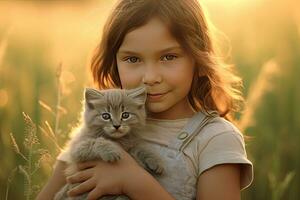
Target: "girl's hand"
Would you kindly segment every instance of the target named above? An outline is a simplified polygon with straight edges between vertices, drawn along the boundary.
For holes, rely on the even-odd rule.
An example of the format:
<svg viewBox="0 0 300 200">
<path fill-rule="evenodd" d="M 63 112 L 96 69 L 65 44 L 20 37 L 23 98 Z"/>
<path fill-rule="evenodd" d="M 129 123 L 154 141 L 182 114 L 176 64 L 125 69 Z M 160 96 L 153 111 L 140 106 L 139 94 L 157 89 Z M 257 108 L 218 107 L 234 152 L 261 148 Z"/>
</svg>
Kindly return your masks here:
<svg viewBox="0 0 300 200">
<path fill-rule="evenodd" d="M 119 161 L 113 163 L 109 163 L 102 161 L 93 161 L 81 163 L 77 164 L 80 171 L 71 176 L 67 177 L 67 181 L 70 183 L 82 183 L 77 186 L 68 192 L 68 195 L 75 196 L 87 192 L 89 192 L 87 199 L 90 200 L 98 199 L 100 197 L 104 195 L 110 195 L 129 194 L 126 192 L 131 190 L 131 188 L 135 188 L 134 184 L 140 184 L 147 172 L 136 163 L 136 162 L 127 152 L 123 151 L 121 158 Z"/>
</svg>

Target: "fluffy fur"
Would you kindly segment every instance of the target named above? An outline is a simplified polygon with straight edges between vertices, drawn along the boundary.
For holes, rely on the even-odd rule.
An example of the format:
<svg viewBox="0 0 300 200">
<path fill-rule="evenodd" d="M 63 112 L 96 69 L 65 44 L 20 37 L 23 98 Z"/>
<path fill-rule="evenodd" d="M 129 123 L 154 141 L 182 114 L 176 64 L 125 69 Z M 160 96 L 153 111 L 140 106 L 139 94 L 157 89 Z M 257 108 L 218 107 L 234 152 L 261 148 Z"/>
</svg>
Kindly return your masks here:
<svg viewBox="0 0 300 200">
<path fill-rule="evenodd" d="M 77 171 L 75 163 L 93 160 L 102 160 L 108 162 L 117 162 L 121 157 L 121 148 L 127 151 L 143 167 L 153 175 L 162 175 L 163 171 L 162 163 L 160 159 L 152 153 L 142 148 L 140 134 L 142 134 L 145 123 L 146 115 L 145 110 L 146 92 L 144 87 L 129 90 L 114 89 L 99 91 L 88 87 L 85 91 L 85 106 L 83 114 L 83 121 L 74 136 L 70 141 L 68 145 L 71 160 L 66 171 L 66 176 L 73 174 Z M 79 184 L 66 184 L 56 195 L 54 199 L 57 200 L 65 199 L 80 200 L 86 199 L 88 193 L 75 197 L 67 197 L 67 191 Z M 117 196 L 105 196 L 100 198 L 101 200 L 116 199 L 121 200 L 130 199 L 124 195 Z"/>
</svg>

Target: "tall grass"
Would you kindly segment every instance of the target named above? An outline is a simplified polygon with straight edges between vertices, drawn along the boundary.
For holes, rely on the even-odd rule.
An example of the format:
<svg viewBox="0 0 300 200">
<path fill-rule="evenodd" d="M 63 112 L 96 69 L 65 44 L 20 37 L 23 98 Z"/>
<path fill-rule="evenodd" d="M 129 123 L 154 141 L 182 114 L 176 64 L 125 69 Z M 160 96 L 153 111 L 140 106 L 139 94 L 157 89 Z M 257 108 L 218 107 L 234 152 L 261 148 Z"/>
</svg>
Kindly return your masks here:
<svg viewBox="0 0 300 200">
<path fill-rule="evenodd" d="M 26 150 L 27 155 L 25 156 L 21 151 L 19 147 L 13 134 L 10 132 L 11 143 L 15 153 L 25 160 L 25 165 L 18 165 L 18 167 L 13 169 L 7 181 L 7 187 L 5 196 L 5 200 L 8 200 L 9 193 L 9 189 L 12 182 L 17 169 L 23 175 L 24 179 L 24 196 L 26 200 L 33 199 L 33 195 L 41 189 L 41 185 L 35 185 L 33 182 L 33 177 L 41 167 L 41 163 L 46 162 L 50 162 L 54 160 L 52 155 L 50 154 L 48 150 L 42 147 L 37 135 L 37 126 L 32 120 L 29 115 L 23 112 L 23 116 L 25 125 L 24 146 Z M 62 88 L 61 80 L 62 64 L 60 64 L 57 69 L 56 75 L 57 83 L 57 95 L 56 108 L 54 113 L 51 107 L 45 103 L 39 100 L 40 105 L 54 115 L 55 119 L 55 130 L 54 132 L 50 124 L 46 120 L 45 123 L 46 129 L 39 125 L 40 130 L 46 137 L 50 138 L 54 145 L 55 145 L 58 152 L 63 149 L 59 145 L 57 140 L 57 136 L 59 131 L 59 121 L 60 113 L 62 108 L 61 103 L 61 86 Z"/>
<path fill-rule="evenodd" d="M 5 51 L 6 53 L 7 43 L 7 39 L 2 39 L 0 42 L 0 67 L 2 64 L 4 59 Z"/>
<path fill-rule="evenodd" d="M 24 179 L 24 196 L 26 200 L 32 199 L 32 195 L 34 194 L 35 190 L 39 189 L 39 187 L 33 184 L 33 177 L 41 167 L 41 163 L 48 160 L 48 157 L 52 157 L 47 150 L 41 147 L 38 147 L 40 144 L 39 140 L 37 136 L 37 130 L 36 126 L 31 119 L 27 114 L 23 113 L 24 120 L 26 129 L 25 130 L 25 135 L 23 144 L 26 150 L 26 156 L 22 153 L 17 143 L 13 134 L 10 134 L 12 145 L 16 153 L 24 159 L 25 163 L 24 165 L 20 165 L 12 170 L 12 174 L 15 174 L 16 168 L 23 175 Z M 9 187 L 13 179 L 13 176 L 9 176 L 7 185 L 6 196 L 5 194 L 6 200 L 8 199 Z M 36 157 L 34 160 L 34 155 Z"/>
<path fill-rule="evenodd" d="M 279 76 L 281 70 L 276 60 L 272 59 L 268 61 L 262 66 L 262 67 L 257 77 L 257 78 L 252 84 L 249 89 L 248 95 L 246 99 L 245 106 L 245 107 L 239 121 L 238 120 L 238 125 L 239 129 L 243 132 L 248 128 L 255 125 L 255 112 L 262 101 L 261 101 L 264 96 L 264 94 L 271 91 L 273 86 L 272 83 L 277 76 Z"/>
</svg>

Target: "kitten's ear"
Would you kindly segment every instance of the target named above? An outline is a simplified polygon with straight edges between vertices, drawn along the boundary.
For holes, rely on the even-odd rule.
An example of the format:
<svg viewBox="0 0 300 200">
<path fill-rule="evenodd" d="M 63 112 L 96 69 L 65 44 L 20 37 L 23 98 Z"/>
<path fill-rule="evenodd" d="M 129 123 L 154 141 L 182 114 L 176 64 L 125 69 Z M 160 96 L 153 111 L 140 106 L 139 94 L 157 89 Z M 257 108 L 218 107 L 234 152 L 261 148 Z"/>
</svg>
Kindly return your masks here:
<svg viewBox="0 0 300 200">
<path fill-rule="evenodd" d="M 92 109 L 96 108 L 95 107 L 95 102 L 98 101 L 103 98 L 104 94 L 100 91 L 92 88 L 85 88 L 84 97 L 85 97 L 85 101 L 88 107 Z"/>
<path fill-rule="evenodd" d="M 147 96 L 147 94 L 145 86 L 141 86 L 139 87 L 134 89 L 126 90 L 127 97 L 128 96 L 132 98 L 135 99 L 138 104 L 143 105 L 145 104 Z"/>
</svg>

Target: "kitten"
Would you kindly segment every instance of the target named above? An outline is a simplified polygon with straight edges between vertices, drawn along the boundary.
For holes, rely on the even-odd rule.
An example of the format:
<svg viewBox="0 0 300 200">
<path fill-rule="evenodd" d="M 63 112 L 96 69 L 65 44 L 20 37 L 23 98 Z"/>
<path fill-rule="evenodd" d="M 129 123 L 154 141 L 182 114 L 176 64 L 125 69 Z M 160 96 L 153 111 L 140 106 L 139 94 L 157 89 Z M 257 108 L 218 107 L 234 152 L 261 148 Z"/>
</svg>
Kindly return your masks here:
<svg viewBox="0 0 300 200">
<path fill-rule="evenodd" d="M 161 160 L 152 153 L 142 148 L 142 141 L 139 135 L 142 134 L 145 123 L 146 116 L 145 107 L 145 103 L 147 95 L 144 86 L 138 88 L 129 90 L 113 89 L 100 91 L 86 87 L 85 94 L 85 106 L 83 114 L 83 121 L 74 136 L 70 141 L 68 145 L 71 159 L 69 166 L 66 171 L 67 176 L 73 174 L 77 171 L 75 163 L 93 160 L 102 160 L 108 162 L 117 162 L 121 157 L 121 148 L 128 152 L 141 166 L 154 175 L 163 175 L 163 168 Z M 88 193 L 75 197 L 67 197 L 67 191 L 79 184 L 66 184 L 55 196 L 55 200 L 67 199 L 78 200 L 86 199 Z M 118 196 L 105 196 L 100 198 L 101 200 L 116 199 L 121 200 L 130 199 L 124 195 Z"/>
</svg>

